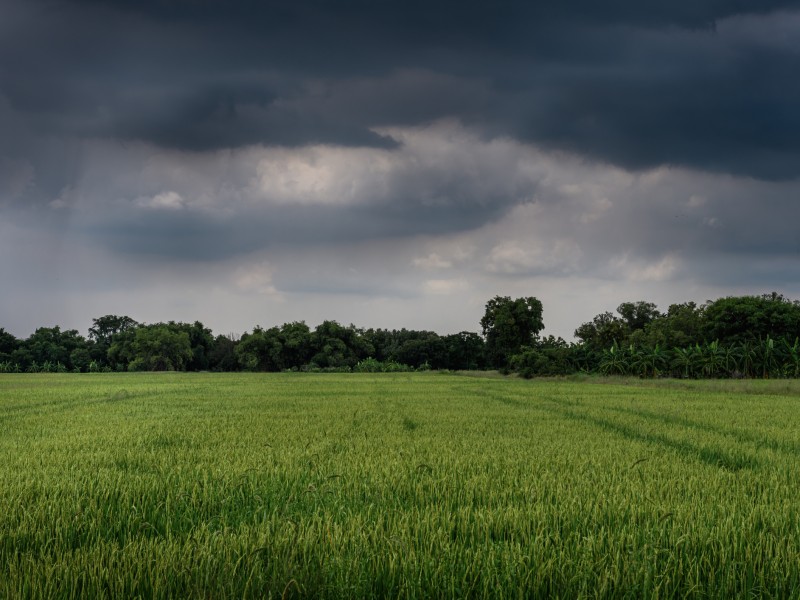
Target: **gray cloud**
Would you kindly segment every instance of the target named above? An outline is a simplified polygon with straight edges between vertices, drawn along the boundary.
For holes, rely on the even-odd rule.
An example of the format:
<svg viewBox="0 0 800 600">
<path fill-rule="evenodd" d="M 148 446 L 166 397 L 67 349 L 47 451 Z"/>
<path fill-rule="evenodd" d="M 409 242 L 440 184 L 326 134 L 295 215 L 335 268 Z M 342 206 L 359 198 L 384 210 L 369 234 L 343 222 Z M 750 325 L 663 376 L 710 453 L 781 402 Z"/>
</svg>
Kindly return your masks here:
<svg viewBox="0 0 800 600">
<path fill-rule="evenodd" d="M 258 148 L 204 155 L 158 151 L 142 146 L 130 149 L 100 143 L 88 155 L 94 169 L 84 174 L 81 189 L 68 192 L 56 206 L 75 216 L 82 234 L 101 246 L 123 254 L 196 260 L 222 260 L 273 246 L 314 246 L 469 231 L 499 219 L 513 207 L 533 202 L 542 172 L 529 162 L 520 145 L 510 140 L 484 141 L 458 124 L 445 122 L 424 128 L 383 129 L 377 134 L 398 139 L 402 144 L 396 149 L 366 149 L 320 146 L 291 149 Z M 126 164 L 125 177 L 116 174 Z"/>
<path fill-rule="evenodd" d="M 374 134 L 373 127 L 418 123 L 451 116 L 484 127 L 487 135 L 498 133 L 637 169 L 668 164 L 775 179 L 795 178 L 800 168 L 800 126 L 793 116 L 800 96 L 798 55 L 791 40 L 800 26 L 798 13 L 773 11 L 798 9 L 798 2 L 774 1 L 746 7 L 740 2 L 652 3 L 617 2 L 501 3 L 488 11 L 485 4 L 347 3 L 303 2 L 290 5 L 263 2 L 63 2 L 50 4 L 4 0 L 10 13 L 22 14 L 0 40 L 0 88 L 14 107 L 43 134 L 140 140 L 165 147 L 199 151 L 259 144 L 292 146 L 317 143 L 393 148 L 394 140 Z"/>
<path fill-rule="evenodd" d="M 137 318 L 217 318 L 229 308 L 238 316 L 212 325 L 236 331 L 254 324 L 265 302 L 275 319 L 331 318 L 382 326 L 381 315 L 435 329 L 476 329 L 483 301 L 497 293 L 543 296 L 562 336 L 593 314 L 639 296 L 665 302 L 777 287 L 790 294 L 797 289 L 800 154 L 799 3 L 794 1 L 613 2 L 379 2 L 144 1 L 0 0 L 0 276 L 16 284 L 0 292 L 0 326 L 43 324 L 35 313 L 87 320 L 95 311 L 136 313 Z"/>
</svg>

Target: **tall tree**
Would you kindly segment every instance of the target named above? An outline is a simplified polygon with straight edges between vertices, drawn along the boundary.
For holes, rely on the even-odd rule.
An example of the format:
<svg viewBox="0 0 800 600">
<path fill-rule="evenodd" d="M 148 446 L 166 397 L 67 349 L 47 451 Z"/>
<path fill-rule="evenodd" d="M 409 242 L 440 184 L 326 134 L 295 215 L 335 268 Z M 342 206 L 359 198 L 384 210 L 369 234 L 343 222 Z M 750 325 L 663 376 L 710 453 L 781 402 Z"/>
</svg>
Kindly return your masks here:
<svg viewBox="0 0 800 600">
<path fill-rule="evenodd" d="M 345 328 L 337 322 L 328 320 L 317 326 L 311 336 L 311 347 L 314 354 L 310 362 L 319 367 L 332 368 L 354 367 L 361 360 L 370 356 L 374 353 L 374 349 L 364 337 L 363 332 L 351 324 Z"/>
<path fill-rule="evenodd" d="M 131 351 L 132 359 L 128 366 L 129 371 L 184 371 L 193 358 L 191 345 L 188 332 L 182 331 L 177 331 L 165 324 L 156 324 L 136 328 L 131 345 Z"/>
<path fill-rule="evenodd" d="M 232 334 L 226 335 L 218 335 L 215 339 L 209 354 L 209 368 L 214 371 L 235 371 L 239 370 L 239 365 L 237 361 L 235 350 L 237 346 L 238 342 Z"/>
<path fill-rule="evenodd" d="M 626 324 L 630 332 L 644 329 L 647 325 L 660 316 L 661 316 L 654 303 L 643 301 L 638 301 L 634 302 L 623 302 L 617 307 L 617 312 Z"/>
<path fill-rule="evenodd" d="M 29 354 L 30 360 L 40 365 L 44 363 L 59 364 L 70 370 L 74 367 L 70 358 L 73 351 L 82 348 L 86 348 L 86 340 L 75 330 L 69 330 L 61 331 L 59 325 L 51 328 L 42 327 L 37 329 L 31 336 L 24 341 L 23 345 Z"/>
<path fill-rule="evenodd" d="M 18 348 L 19 342 L 13 334 L 6 332 L 4 328 L 0 328 L 0 362 L 10 361 L 12 353 Z"/>
<path fill-rule="evenodd" d="M 256 326 L 252 333 L 245 333 L 235 348 L 235 354 L 240 368 L 247 371 L 279 371 L 284 368 L 283 357 L 283 347 L 280 340 L 280 331 L 276 326 L 266 330 Z"/>
<path fill-rule="evenodd" d="M 584 323 L 575 330 L 574 335 L 591 350 L 609 350 L 614 344 L 623 345 L 629 334 L 629 330 L 625 321 L 609 312 L 605 312 L 596 316 L 593 321 Z"/>
<path fill-rule="evenodd" d="M 682 303 L 670 305 L 667 313 L 657 317 L 647 324 L 644 329 L 634 332 L 630 339 L 631 343 L 652 348 L 658 345 L 664 348 L 687 347 L 703 342 L 702 327 L 702 309 L 693 302 Z"/>
<path fill-rule="evenodd" d="M 192 352 L 192 357 L 185 366 L 186 370 L 191 371 L 200 371 L 209 369 L 209 360 L 208 356 L 214 343 L 214 338 L 211 330 L 207 328 L 200 322 L 196 321 L 192 324 L 187 323 L 170 321 L 167 325 L 173 332 L 182 332 L 188 335 Z"/>
<path fill-rule="evenodd" d="M 93 342 L 89 347 L 89 351 L 92 359 L 103 364 L 110 362 L 108 354 L 115 337 L 119 334 L 132 331 L 140 325 L 137 321 L 128 316 L 107 315 L 93 319 L 92 325 L 89 329 L 88 334 L 89 340 Z"/>
<path fill-rule="evenodd" d="M 800 334 L 800 304 L 788 300 L 778 293 L 756 296 L 726 297 L 707 303 L 703 310 L 704 323 L 703 332 L 708 341 L 718 340 L 724 344 L 765 339 L 768 335 L 774 338 L 787 338 L 792 340 Z"/>
<path fill-rule="evenodd" d="M 465 331 L 456 334 L 448 335 L 443 338 L 447 349 L 447 363 L 446 368 L 457 370 L 471 370 L 485 368 L 485 342 L 477 333 Z"/>
<path fill-rule="evenodd" d="M 140 323 L 127 316 L 107 315 L 105 316 L 93 319 L 93 323 L 89 330 L 89 338 L 94 340 L 95 342 L 108 341 L 117 333 L 136 328 Z"/>
<path fill-rule="evenodd" d="M 286 323 L 281 326 L 278 337 L 282 345 L 282 352 L 284 368 L 300 367 L 307 363 L 310 359 L 312 338 L 310 329 L 304 321 L 296 322 Z"/>
<path fill-rule="evenodd" d="M 528 297 L 518 298 L 513 300 L 509 297 L 497 296 L 487 302 L 484 315 L 480 322 L 486 342 L 487 357 L 490 365 L 496 368 L 506 368 L 512 355 L 518 353 L 523 346 L 529 346 L 535 343 L 539 333 L 544 327 L 542 318 L 543 308 L 542 303 L 534 297 Z"/>
<path fill-rule="evenodd" d="M 419 331 L 401 344 L 396 350 L 392 357 L 396 362 L 417 368 L 425 364 L 436 369 L 444 367 L 447 361 L 447 348 L 442 338 L 433 332 L 425 331 Z"/>
</svg>

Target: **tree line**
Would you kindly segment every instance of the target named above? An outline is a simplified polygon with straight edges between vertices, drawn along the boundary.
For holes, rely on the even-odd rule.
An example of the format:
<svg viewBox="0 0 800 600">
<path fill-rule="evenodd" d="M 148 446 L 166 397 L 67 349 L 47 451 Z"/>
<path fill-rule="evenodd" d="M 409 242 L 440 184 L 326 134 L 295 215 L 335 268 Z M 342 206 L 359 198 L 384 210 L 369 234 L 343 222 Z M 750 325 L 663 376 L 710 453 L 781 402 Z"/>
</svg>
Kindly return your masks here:
<svg viewBox="0 0 800 600">
<path fill-rule="evenodd" d="M 534 297 L 516 298 L 498 296 L 488 301 L 480 321 L 481 331 L 442 335 L 431 331 L 366 329 L 327 320 L 313 329 L 301 321 L 268 328 L 257 327 L 239 337 L 214 334 L 199 321 L 142 324 L 127 316 L 108 315 L 94 319 L 85 338 L 76 330 L 63 330 L 59 327 L 40 327 L 27 339 L 18 339 L 0 327 L 0 372 L 219 371 L 344 371 L 473 370 L 496 369 L 506 373 L 516 372 L 525 377 L 563 375 L 581 372 L 649 377 L 800 377 L 800 303 L 775 292 L 758 296 L 724 297 L 701 305 L 691 302 L 670 305 L 666 312 L 660 312 L 655 304 L 646 301 L 624 302 L 613 312 L 604 312 L 575 329 L 576 342 L 540 335 L 544 328 L 542 303 Z"/>
<path fill-rule="evenodd" d="M 192 323 L 175 322 L 142 324 L 127 316 L 107 315 L 93 320 L 88 336 L 84 338 L 75 330 L 61 330 L 59 326 L 38 328 L 28 339 L 20 340 L 0 328 L 0 372 L 99 372 L 128 371 L 274 371 L 295 370 L 322 371 L 442 369 L 467 370 L 484 368 L 484 341 L 477 333 L 467 332 L 442 336 L 430 331 L 362 329 L 352 325 L 344 326 L 334 321 L 325 321 L 312 330 L 303 322 L 293 322 L 270 328 L 257 327 L 239 337 L 231 335 L 215 335 L 199 321 Z"/>
</svg>

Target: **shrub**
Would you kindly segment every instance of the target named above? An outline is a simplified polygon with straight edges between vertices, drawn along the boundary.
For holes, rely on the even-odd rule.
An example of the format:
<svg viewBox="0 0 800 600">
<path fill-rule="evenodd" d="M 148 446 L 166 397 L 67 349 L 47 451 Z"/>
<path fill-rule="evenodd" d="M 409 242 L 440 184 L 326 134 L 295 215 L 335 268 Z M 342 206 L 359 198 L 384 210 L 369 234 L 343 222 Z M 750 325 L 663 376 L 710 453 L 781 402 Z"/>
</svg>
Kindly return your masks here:
<svg viewBox="0 0 800 600">
<path fill-rule="evenodd" d="M 369 357 L 358 362 L 353 368 L 353 372 L 372 373 L 403 372 L 410 372 L 415 370 L 410 366 L 390 360 L 383 362 L 371 357 Z M 427 365 L 427 369 L 431 367 L 425 363 L 417 370 L 427 370 L 422 368 Z"/>
</svg>

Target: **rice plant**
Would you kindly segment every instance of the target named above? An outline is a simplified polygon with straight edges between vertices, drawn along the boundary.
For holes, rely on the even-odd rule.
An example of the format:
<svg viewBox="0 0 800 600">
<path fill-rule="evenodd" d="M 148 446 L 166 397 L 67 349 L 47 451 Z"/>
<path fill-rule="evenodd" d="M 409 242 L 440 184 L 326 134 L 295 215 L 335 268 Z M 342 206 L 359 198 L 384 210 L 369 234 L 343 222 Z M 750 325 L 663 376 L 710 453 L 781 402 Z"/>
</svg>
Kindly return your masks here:
<svg viewBox="0 0 800 600">
<path fill-rule="evenodd" d="M 618 379 L 533 380 L 431 373 L 283 374 L 93 374 L 0 375 L 0 598 L 238 597 L 391 598 L 606 597 L 790 597 L 800 595 L 800 490 L 799 383 L 792 381 L 694 381 Z"/>
</svg>

